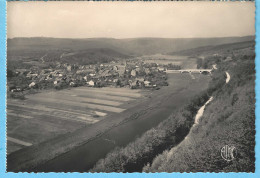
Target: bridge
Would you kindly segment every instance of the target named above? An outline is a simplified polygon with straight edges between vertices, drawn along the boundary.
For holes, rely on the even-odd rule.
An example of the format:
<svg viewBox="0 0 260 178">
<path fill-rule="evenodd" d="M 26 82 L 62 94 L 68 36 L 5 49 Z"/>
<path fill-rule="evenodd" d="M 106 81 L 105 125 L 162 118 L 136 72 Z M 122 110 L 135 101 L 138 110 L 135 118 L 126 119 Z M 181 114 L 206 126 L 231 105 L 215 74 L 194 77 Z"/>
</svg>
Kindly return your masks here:
<svg viewBox="0 0 260 178">
<path fill-rule="evenodd" d="M 166 73 L 188 73 L 186 72 L 191 73 L 200 73 L 205 72 L 212 73 L 210 72 L 214 69 L 183 69 L 181 70 L 166 70 Z"/>
</svg>

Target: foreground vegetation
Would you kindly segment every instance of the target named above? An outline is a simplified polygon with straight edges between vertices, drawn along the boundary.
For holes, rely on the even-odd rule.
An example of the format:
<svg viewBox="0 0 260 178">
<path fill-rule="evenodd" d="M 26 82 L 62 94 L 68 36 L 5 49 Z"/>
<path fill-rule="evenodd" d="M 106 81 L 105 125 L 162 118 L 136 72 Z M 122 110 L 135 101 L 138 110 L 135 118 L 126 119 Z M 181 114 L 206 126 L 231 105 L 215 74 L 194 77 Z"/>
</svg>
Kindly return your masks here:
<svg viewBox="0 0 260 178">
<path fill-rule="evenodd" d="M 255 75 L 254 68 L 254 54 L 249 54 L 240 53 L 233 55 L 231 60 L 226 60 L 227 56 L 208 57 L 205 65 L 217 64 L 218 69 L 213 72 L 212 80 L 207 91 L 202 93 L 194 99 L 188 105 L 178 112 L 172 114 L 169 118 L 147 132 L 133 142 L 122 148 L 117 148 L 111 152 L 103 159 L 99 160 L 91 172 L 139 172 L 143 171 L 148 172 L 187 172 L 191 171 L 195 172 L 208 171 L 214 172 L 225 171 L 243 171 L 247 172 L 254 171 L 254 164 L 255 160 L 254 153 L 255 140 L 254 142 L 255 128 L 255 109 L 254 105 L 255 101 L 254 84 Z M 204 115 L 201 119 L 201 123 L 189 134 L 191 141 L 181 146 L 171 156 L 168 151 L 182 141 L 189 131 L 194 122 L 194 118 L 198 110 L 207 100 L 210 96 L 214 96 L 215 99 L 206 107 Z M 220 150 L 224 145 L 235 146 L 237 151 L 236 157 L 233 161 L 227 162 L 221 157 Z M 229 72 L 231 76 L 231 81 L 225 85 L 225 71 Z"/>
<path fill-rule="evenodd" d="M 221 70 L 228 70 L 232 78 L 228 84 L 217 90 L 215 94 L 215 98 L 206 109 L 199 125 L 193 131 L 190 135 L 190 141 L 183 144 L 170 155 L 168 150 L 156 157 L 152 163 L 144 167 L 143 171 L 148 172 L 191 172 L 197 171 L 212 172 L 254 172 L 255 166 L 254 145 L 255 147 L 255 100 L 254 83 L 255 77 L 254 66 L 254 55 L 250 56 L 238 56 L 231 61 L 224 62 Z M 220 150 L 224 145 L 234 146 L 236 149 L 236 155 L 234 160 L 227 162 L 221 156 Z"/>
</svg>

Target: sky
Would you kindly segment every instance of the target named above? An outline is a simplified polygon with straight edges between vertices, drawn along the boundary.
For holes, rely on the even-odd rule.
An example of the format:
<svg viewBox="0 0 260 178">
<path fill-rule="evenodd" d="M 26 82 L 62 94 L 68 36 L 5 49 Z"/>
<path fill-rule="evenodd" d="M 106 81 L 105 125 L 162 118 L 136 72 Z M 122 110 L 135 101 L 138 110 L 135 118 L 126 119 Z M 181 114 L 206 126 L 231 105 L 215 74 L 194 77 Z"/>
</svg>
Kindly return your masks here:
<svg viewBox="0 0 260 178">
<path fill-rule="evenodd" d="M 170 38 L 219 37 L 240 36 L 255 35 L 255 6 L 254 2 L 163 2 L 94 2 L 70 1 L 60 2 L 56 1 L 48 2 L 7 2 L 7 34 L 8 38 L 21 37 L 45 37 L 68 38 L 94 38 L 98 37 L 115 38 L 127 38 L 150 37 Z"/>
</svg>

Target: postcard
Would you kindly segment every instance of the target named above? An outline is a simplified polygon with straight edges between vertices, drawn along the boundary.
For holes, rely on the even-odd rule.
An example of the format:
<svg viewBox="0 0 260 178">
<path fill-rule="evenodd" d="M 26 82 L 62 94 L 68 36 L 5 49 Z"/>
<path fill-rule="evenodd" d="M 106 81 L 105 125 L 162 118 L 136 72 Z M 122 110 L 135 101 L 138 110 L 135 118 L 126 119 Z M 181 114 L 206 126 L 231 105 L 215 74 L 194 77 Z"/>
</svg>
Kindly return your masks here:
<svg viewBox="0 0 260 178">
<path fill-rule="evenodd" d="M 256 145 L 255 82 L 256 78 L 255 63 L 255 2 L 193 2 L 189 1 L 181 2 L 162 1 L 152 2 L 127 2 L 119 1 L 115 2 L 63 1 L 31 1 L 27 2 L 11 1 L 7 3 L 6 100 L 6 173 L 14 172 L 45 173 L 53 172 L 106 173 L 197 173 L 201 172 L 220 173 L 255 173 L 256 169 Z"/>
</svg>

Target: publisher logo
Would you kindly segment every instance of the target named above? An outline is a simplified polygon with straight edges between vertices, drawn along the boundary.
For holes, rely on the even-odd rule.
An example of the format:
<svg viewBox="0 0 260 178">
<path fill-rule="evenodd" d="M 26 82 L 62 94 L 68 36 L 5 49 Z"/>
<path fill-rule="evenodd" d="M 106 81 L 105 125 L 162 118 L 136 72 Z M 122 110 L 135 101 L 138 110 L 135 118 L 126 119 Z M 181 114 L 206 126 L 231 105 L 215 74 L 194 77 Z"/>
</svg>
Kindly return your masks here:
<svg viewBox="0 0 260 178">
<path fill-rule="evenodd" d="M 233 160 L 236 156 L 237 152 L 235 147 L 233 146 L 225 145 L 225 146 L 221 148 L 221 155 L 224 160 L 229 161 Z"/>
</svg>

